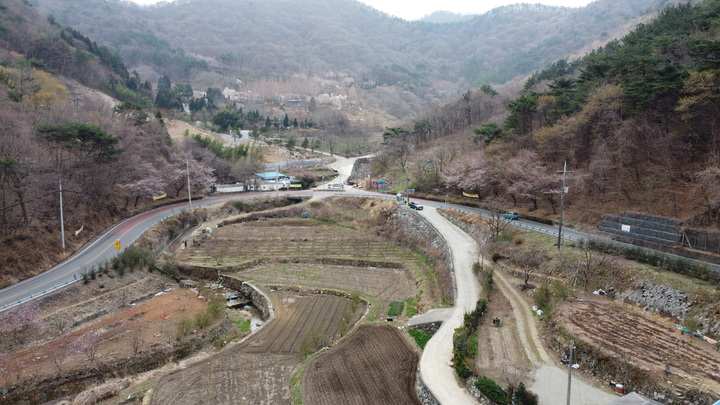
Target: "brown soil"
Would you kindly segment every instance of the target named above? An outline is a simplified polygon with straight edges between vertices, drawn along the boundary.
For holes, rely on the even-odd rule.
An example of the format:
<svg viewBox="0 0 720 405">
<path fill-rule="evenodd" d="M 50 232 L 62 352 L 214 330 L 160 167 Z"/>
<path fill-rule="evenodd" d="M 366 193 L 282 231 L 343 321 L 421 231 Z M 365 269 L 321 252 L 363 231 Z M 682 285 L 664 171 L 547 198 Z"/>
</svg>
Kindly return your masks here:
<svg viewBox="0 0 720 405">
<path fill-rule="evenodd" d="M 720 392 L 720 357 L 714 346 L 691 335 L 683 334 L 668 320 L 655 315 L 645 313 L 635 307 L 611 301 L 607 298 L 586 294 L 581 302 L 567 302 L 560 307 L 558 319 L 566 329 L 611 355 L 618 355 L 636 365 L 649 371 L 661 379 L 668 379 L 663 375 L 666 368 L 665 361 L 669 361 L 671 377 L 704 386 L 711 392 Z"/>
<path fill-rule="evenodd" d="M 381 326 L 363 325 L 354 334 L 336 346 L 312 360 L 309 366 L 303 382 L 303 402 L 312 405 L 333 405 L 338 404 L 355 405 L 366 404 L 370 405 L 381 404 L 400 405 L 420 403 L 415 392 L 416 371 L 419 355 L 409 344 L 403 333 L 393 326 L 387 325 Z"/>
<path fill-rule="evenodd" d="M 488 309 L 483 318 L 482 323 L 478 329 L 478 351 L 475 364 L 477 372 L 482 376 L 490 378 L 504 386 L 511 384 L 515 386 L 522 382 L 529 386 L 534 370 L 520 341 L 520 331 L 517 322 L 517 317 L 509 301 L 499 288 L 493 288 L 489 301 Z M 492 320 L 496 317 L 500 320 L 500 326 L 493 326 Z"/>
<path fill-rule="evenodd" d="M 329 288 L 347 291 L 354 291 L 377 299 L 380 309 L 379 317 L 383 317 L 388 311 L 391 302 L 404 300 L 415 296 L 417 292 L 406 269 L 397 269 L 347 266 L 336 266 L 313 263 L 268 263 L 236 273 L 235 277 L 255 283 L 271 283 L 297 285 L 310 288 Z"/>
<path fill-rule="evenodd" d="M 171 348 L 176 342 L 176 330 L 182 319 L 193 316 L 207 307 L 204 301 L 198 299 L 197 294 L 188 290 L 173 289 L 166 294 L 155 297 L 123 311 L 86 324 L 59 337 L 43 343 L 36 343 L 22 350 L 4 355 L 0 360 L 0 387 L 7 387 L 22 381 L 37 381 L 62 375 L 69 375 L 80 370 L 91 368 L 100 363 L 108 364 L 133 357 L 142 357 L 144 352 Z M 93 362 L 84 354 L 74 349 L 74 343 L 82 336 L 93 332 L 99 337 L 97 351 Z M 86 307 L 94 304 L 91 300 L 83 302 Z M 84 309 L 82 305 L 75 310 L 80 311 Z"/>
<path fill-rule="evenodd" d="M 414 298 L 418 301 L 418 310 L 422 311 L 437 305 L 438 299 L 431 294 L 438 289 L 431 285 L 429 271 L 421 256 L 401 247 L 393 245 L 365 231 L 325 225 L 310 219 L 292 219 L 281 218 L 248 223 L 228 225 L 214 230 L 211 235 L 179 253 L 177 260 L 189 265 L 218 266 L 229 269 L 260 259 L 265 261 L 261 264 L 233 273 L 237 278 L 263 284 L 285 284 L 316 288 L 328 288 L 361 293 L 379 300 L 380 307 L 378 316 L 383 317 L 387 313 L 390 302 Z M 355 266 L 323 263 L 339 259 L 373 264 Z M 391 263 L 386 267 L 382 267 L 382 263 Z"/>
<path fill-rule="evenodd" d="M 310 353 L 338 339 L 344 331 L 357 321 L 364 309 L 361 305 L 353 311 L 351 301 L 333 295 L 306 295 L 294 293 L 272 292 L 270 296 L 276 311 L 276 318 L 245 341 L 227 348 L 205 362 L 199 363 L 166 376 L 160 381 L 153 395 L 153 404 L 197 404 L 201 403 L 224 404 L 246 403 L 251 404 L 291 404 L 290 378 L 302 362 L 304 352 Z"/>
<path fill-rule="evenodd" d="M 190 135 L 196 134 L 200 134 L 207 137 L 214 137 L 213 132 L 203 129 L 201 129 L 181 120 L 166 120 L 166 124 L 170 137 L 175 141 L 183 139 L 186 130 Z"/>
</svg>

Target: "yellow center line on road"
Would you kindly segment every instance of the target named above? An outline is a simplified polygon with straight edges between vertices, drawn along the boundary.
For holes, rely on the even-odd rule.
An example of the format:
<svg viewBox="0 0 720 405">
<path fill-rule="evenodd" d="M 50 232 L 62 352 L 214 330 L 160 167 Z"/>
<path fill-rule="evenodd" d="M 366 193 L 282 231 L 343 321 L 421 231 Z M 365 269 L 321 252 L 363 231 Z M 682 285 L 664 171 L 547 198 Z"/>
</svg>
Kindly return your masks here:
<svg viewBox="0 0 720 405">
<path fill-rule="evenodd" d="M 53 283 L 59 279 L 64 277 L 69 274 L 65 271 L 64 273 L 39 285 L 41 288 Z M 95 260 L 109 249 L 114 246 L 114 242 L 111 242 L 108 246 L 88 261 L 90 263 Z M 0 300 L 0 306 L 5 302 L 11 301 L 15 298 L 24 293 L 26 291 L 20 291 L 15 294 L 4 299 Z M 119 236 L 118 239 L 126 234 L 130 230 L 136 228 L 133 226 L 124 233 Z M 76 272 L 81 266 L 72 269 L 71 272 Z"/>
</svg>

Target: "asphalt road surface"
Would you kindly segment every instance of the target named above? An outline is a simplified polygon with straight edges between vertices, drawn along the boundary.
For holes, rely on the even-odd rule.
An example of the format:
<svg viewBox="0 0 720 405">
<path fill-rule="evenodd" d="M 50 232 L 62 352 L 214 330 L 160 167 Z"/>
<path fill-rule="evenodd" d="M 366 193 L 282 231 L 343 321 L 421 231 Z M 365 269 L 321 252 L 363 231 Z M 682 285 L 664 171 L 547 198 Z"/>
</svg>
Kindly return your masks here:
<svg viewBox="0 0 720 405">
<path fill-rule="evenodd" d="M 478 402 L 466 389 L 458 384 L 452 364 L 453 334 L 455 329 L 462 325 L 464 314 L 475 309 L 476 303 L 479 297 L 480 287 L 477 279 L 472 272 L 472 264 L 477 258 L 477 245 L 472 238 L 439 214 L 435 208 L 429 207 L 419 213 L 434 226 L 445 238 L 451 251 L 455 276 L 455 305 L 436 333 L 429 341 L 423 351 L 420 362 L 420 375 L 426 386 L 441 404 L 477 404 Z"/>
<path fill-rule="evenodd" d="M 100 235 L 87 245 L 64 262 L 36 276 L 0 290 L 0 312 L 81 280 L 84 272 L 88 272 L 95 267 L 111 259 L 133 243 L 145 232 L 151 227 L 160 221 L 177 214 L 190 207 L 190 202 L 185 202 L 155 209 L 125 220 L 117 224 Z M 192 209 L 234 199 L 256 198 L 269 195 L 266 193 L 247 193 L 240 195 L 222 196 L 206 198 L 192 202 Z M 116 249 L 116 242 L 119 242 L 120 250 Z M 281 195 L 298 193 L 281 192 Z"/>
</svg>

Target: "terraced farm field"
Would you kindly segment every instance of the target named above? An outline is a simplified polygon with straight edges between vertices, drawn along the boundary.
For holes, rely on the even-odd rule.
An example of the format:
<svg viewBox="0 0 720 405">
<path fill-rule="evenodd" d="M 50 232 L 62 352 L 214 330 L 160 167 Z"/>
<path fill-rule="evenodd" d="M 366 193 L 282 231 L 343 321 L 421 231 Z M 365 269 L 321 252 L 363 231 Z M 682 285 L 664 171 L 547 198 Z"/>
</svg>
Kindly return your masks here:
<svg viewBox="0 0 720 405">
<path fill-rule="evenodd" d="M 266 263 L 231 275 L 236 278 L 262 284 L 283 284 L 298 285 L 311 288 L 328 288 L 340 290 L 357 292 L 376 299 L 381 309 L 380 316 L 387 312 L 390 302 L 401 301 L 418 294 L 407 269 L 402 269 L 367 267 L 337 266 L 312 263 Z"/>
<path fill-rule="evenodd" d="M 309 295 L 276 292 L 269 294 L 276 310 L 276 318 L 244 342 L 226 349 L 204 362 L 195 364 L 185 369 L 165 376 L 156 387 L 152 404 L 234 404 L 238 403 L 257 404 L 290 404 L 290 379 L 304 359 L 303 351 L 312 352 L 338 339 L 343 331 L 356 322 L 364 311 L 364 306 L 360 305 L 353 310 L 353 304 L 350 300 L 330 295 Z"/>
<path fill-rule="evenodd" d="M 269 218 L 258 219 L 237 218 L 224 222 L 210 233 L 198 234 L 188 246 L 177 254 L 175 260 L 189 267 L 196 266 L 212 273 L 218 268 L 224 275 L 250 282 L 269 291 L 277 317 L 247 340 L 214 356 L 208 361 L 164 377 L 155 390 L 152 404 L 214 403 L 290 404 L 290 378 L 299 368 L 305 356 L 333 343 L 342 335 L 349 333 L 365 309 L 360 296 L 371 303 L 366 320 L 380 320 L 384 323 L 391 303 L 403 302 L 414 311 L 428 309 L 441 303 L 437 279 L 421 254 L 390 242 L 380 237 L 386 218 L 396 207 L 395 203 L 350 199 L 309 208 L 311 218 L 282 217 L 282 212 L 267 213 Z M 341 369 L 346 364 L 344 379 L 351 378 L 354 385 L 334 386 L 332 395 L 323 387 L 323 397 L 302 398 L 303 403 L 341 403 L 353 396 L 351 403 L 379 403 L 418 404 L 414 389 L 418 355 L 395 326 L 363 326 L 339 346 L 322 355 L 323 362 Z M 328 294 L 301 294 L 296 291 L 339 290 L 354 298 L 347 299 Z M 328 376 L 309 374 L 302 381 L 326 382 Z M 317 220 L 324 212 L 331 212 L 325 221 Z M 393 316 L 397 322 L 408 316 L 405 311 L 401 316 Z"/>
<path fill-rule="evenodd" d="M 408 249 L 390 243 L 364 230 L 329 225 L 313 219 L 291 218 L 277 218 L 251 222 L 227 225 L 215 229 L 211 235 L 182 251 L 177 259 L 185 264 L 221 268 L 227 274 L 239 279 L 265 285 L 286 284 L 314 288 L 327 288 L 360 293 L 377 300 L 380 307 L 378 317 L 385 318 L 390 302 L 412 298 L 417 301 L 417 310 L 422 311 L 439 304 L 437 281 L 421 255 Z"/>
<path fill-rule="evenodd" d="M 713 345 L 687 334 L 683 335 L 670 322 L 618 305 L 613 305 L 606 301 L 597 302 L 587 298 L 584 302 L 573 302 L 563 307 L 563 315 L 566 320 L 565 325 L 568 329 L 610 354 L 617 354 L 637 365 L 649 370 L 657 375 L 661 375 L 665 369 L 665 361 L 669 361 L 671 374 L 705 386 L 714 392 L 720 392 L 720 356 Z"/>
<path fill-rule="evenodd" d="M 303 385 L 303 398 L 305 403 L 316 405 L 334 405 L 338 404 L 353 405 L 369 404 L 408 405 L 420 404 L 415 391 L 416 370 L 419 356 L 397 328 L 387 325 L 363 325 L 350 337 L 337 346 L 318 356 L 309 364 Z"/>
<path fill-rule="evenodd" d="M 406 249 L 392 244 L 364 231 L 325 224 L 312 219 L 292 219 L 280 218 L 230 225 L 215 229 L 206 239 L 196 239 L 198 246 L 183 251 L 181 259 L 190 263 L 213 263 L 217 265 L 230 266 L 244 263 L 252 259 L 287 257 L 331 257 L 352 260 L 378 261 L 391 260 L 418 260 L 418 256 Z"/>
</svg>

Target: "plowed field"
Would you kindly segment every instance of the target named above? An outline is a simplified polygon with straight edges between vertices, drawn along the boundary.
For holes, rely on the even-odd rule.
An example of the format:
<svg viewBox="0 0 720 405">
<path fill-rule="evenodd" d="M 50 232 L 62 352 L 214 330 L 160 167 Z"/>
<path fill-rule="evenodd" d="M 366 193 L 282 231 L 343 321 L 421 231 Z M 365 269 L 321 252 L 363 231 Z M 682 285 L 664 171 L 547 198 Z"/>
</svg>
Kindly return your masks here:
<svg viewBox="0 0 720 405">
<path fill-rule="evenodd" d="M 391 405 L 420 404 L 415 391 L 416 370 L 419 356 L 411 347 L 398 329 L 388 325 L 381 326 L 363 325 L 354 334 L 339 345 L 316 357 L 310 364 L 306 373 L 303 386 L 303 401 L 310 405 L 359 405 L 363 404 L 374 405 L 378 404 Z"/>
<path fill-rule="evenodd" d="M 233 274 L 236 278 L 262 284 L 278 284 L 297 285 L 313 288 L 329 288 L 347 291 L 355 291 L 375 298 L 379 301 L 381 317 L 387 313 L 391 301 L 402 301 L 409 297 L 417 296 L 417 289 L 408 270 L 404 268 L 399 269 L 387 268 L 361 267 L 328 265 L 313 263 L 267 263 Z M 431 305 L 427 300 L 422 300 L 420 305 Z"/>
<path fill-rule="evenodd" d="M 247 223 L 235 224 L 216 229 L 205 239 L 197 239 L 198 246 L 191 246 L 180 253 L 178 258 L 189 263 L 224 265 L 230 266 L 250 259 L 288 257 L 333 257 L 350 259 L 404 261 L 421 259 L 409 250 L 392 244 L 364 231 L 325 225 L 311 219 L 298 220 L 283 218 Z"/>
<path fill-rule="evenodd" d="M 598 301 L 590 297 L 583 302 L 574 302 L 567 305 L 564 309 L 566 327 L 598 347 L 612 354 L 617 354 L 633 363 L 660 375 L 665 369 L 665 361 L 670 361 L 670 373 L 703 384 L 713 391 L 720 392 L 720 356 L 713 345 L 687 334 L 683 335 L 670 322 L 612 303 L 607 300 Z"/>
<path fill-rule="evenodd" d="M 152 404 L 264 404 L 273 405 L 290 403 L 290 378 L 304 359 L 300 353 L 307 349 L 313 351 L 339 338 L 344 324 L 353 324 L 365 309 L 360 305 L 353 313 L 350 300 L 330 295 L 305 295 L 275 292 L 270 294 L 276 313 L 276 318 L 246 341 L 228 348 L 214 356 L 206 362 L 197 364 L 164 377 L 158 385 L 153 396 Z"/>
</svg>

